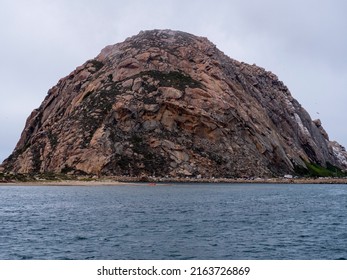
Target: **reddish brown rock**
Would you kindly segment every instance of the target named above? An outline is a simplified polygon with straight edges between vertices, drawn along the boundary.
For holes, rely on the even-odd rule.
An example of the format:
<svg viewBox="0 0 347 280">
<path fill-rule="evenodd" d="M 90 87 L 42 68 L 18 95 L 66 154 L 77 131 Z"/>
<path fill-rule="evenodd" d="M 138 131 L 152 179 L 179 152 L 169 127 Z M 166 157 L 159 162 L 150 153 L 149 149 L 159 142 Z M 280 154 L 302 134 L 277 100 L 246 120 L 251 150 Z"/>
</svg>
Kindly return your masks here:
<svg viewBox="0 0 347 280">
<path fill-rule="evenodd" d="M 324 166 L 328 163 L 343 169 L 347 168 L 347 156 L 343 147 L 330 141 L 319 120 L 313 122 L 309 115 L 291 95 L 288 89 L 274 74 L 254 65 L 250 65 L 233 60 L 225 55 L 206 39 L 182 32 L 166 30 L 143 31 L 121 43 L 104 48 L 98 56 L 79 67 L 50 90 L 40 107 L 30 115 L 20 139 L 13 153 L 3 164 L 3 170 L 24 173 L 46 172 L 105 175 L 229 177 L 271 176 L 294 174 L 296 170 L 306 168 L 305 162 L 311 162 Z"/>
</svg>

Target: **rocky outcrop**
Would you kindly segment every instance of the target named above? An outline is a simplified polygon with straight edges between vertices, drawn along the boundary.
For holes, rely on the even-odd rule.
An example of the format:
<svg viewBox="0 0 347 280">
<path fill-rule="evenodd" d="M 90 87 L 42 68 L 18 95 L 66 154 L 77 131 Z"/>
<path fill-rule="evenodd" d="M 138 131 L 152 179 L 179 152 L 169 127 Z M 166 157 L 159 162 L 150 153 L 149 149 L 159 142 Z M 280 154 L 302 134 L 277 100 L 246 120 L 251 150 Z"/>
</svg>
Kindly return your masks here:
<svg viewBox="0 0 347 280">
<path fill-rule="evenodd" d="M 287 87 L 272 73 L 257 66 L 239 62 L 228 57 L 206 39 L 182 32 L 166 30 L 143 31 L 121 43 L 104 48 L 98 56 L 79 67 L 50 90 L 40 107 L 32 112 L 14 152 L 3 164 L 5 170 L 22 173 L 35 173 L 46 172 L 101 175 L 230 177 L 273 176 L 295 173 L 297 169 L 305 169 L 308 162 L 324 166 L 328 164 L 347 169 L 346 153 L 340 145 L 331 143 L 319 120 L 313 122 L 309 115 L 291 95 Z"/>
</svg>

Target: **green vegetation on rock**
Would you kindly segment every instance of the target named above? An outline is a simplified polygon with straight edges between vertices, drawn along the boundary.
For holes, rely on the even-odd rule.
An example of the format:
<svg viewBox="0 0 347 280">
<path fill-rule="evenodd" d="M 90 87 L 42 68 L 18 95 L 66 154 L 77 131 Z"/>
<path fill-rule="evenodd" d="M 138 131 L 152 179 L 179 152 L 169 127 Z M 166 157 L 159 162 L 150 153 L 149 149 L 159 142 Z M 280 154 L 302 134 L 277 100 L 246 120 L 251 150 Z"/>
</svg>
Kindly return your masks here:
<svg viewBox="0 0 347 280">
<path fill-rule="evenodd" d="M 187 87 L 196 88 L 201 88 L 203 87 L 202 83 L 198 81 L 193 79 L 192 77 L 180 71 L 163 72 L 161 71 L 151 70 L 153 71 L 146 71 L 142 72 L 136 76 L 140 76 L 144 77 L 146 76 L 151 77 L 156 80 L 159 81 L 159 86 L 168 87 L 173 87 L 179 90 L 183 90 Z"/>
<path fill-rule="evenodd" d="M 333 165 L 328 162 L 326 163 L 326 167 L 324 167 L 318 164 L 310 162 L 305 161 L 306 168 L 296 166 L 295 171 L 299 176 L 308 177 L 346 177 L 347 173 L 343 171 L 339 168 Z"/>
<path fill-rule="evenodd" d="M 88 61 L 88 62 L 92 64 L 92 65 L 95 69 L 96 70 L 92 72 L 95 73 L 99 71 L 104 65 L 104 63 L 100 61 L 93 59 Z"/>
</svg>

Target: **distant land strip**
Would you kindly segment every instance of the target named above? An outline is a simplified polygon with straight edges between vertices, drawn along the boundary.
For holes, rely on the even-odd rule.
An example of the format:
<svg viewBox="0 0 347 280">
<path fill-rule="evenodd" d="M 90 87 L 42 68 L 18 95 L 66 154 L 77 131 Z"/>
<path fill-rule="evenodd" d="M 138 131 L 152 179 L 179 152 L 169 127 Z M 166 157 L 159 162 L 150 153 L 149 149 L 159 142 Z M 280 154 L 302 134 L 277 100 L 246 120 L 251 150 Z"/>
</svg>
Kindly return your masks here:
<svg viewBox="0 0 347 280">
<path fill-rule="evenodd" d="M 38 175 L 25 175 L 21 174 L 12 175 L 0 173 L 0 185 L 50 185 L 54 186 L 57 185 L 76 186 L 80 185 L 85 186 L 119 185 L 138 184 L 146 184 L 154 186 L 157 184 L 184 183 L 228 183 L 263 184 L 347 184 L 347 177 L 341 178 L 330 177 L 304 178 L 292 177 L 294 178 L 214 178 L 198 178 L 160 177 L 140 177 L 118 176 L 99 177 L 101 178 L 86 176 L 73 176 L 57 174 L 48 176 Z"/>
</svg>

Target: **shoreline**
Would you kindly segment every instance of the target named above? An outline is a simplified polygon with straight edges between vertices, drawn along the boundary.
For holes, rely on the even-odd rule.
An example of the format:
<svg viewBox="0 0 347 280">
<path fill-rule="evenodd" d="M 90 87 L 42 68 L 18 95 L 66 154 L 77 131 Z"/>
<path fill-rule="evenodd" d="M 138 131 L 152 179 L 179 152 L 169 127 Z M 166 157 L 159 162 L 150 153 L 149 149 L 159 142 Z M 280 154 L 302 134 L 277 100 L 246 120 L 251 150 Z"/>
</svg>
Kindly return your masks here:
<svg viewBox="0 0 347 280">
<path fill-rule="evenodd" d="M 108 178 L 98 178 L 96 179 L 86 178 L 47 180 L 39 179 L 41 180 L 31 180 L 25 181 L 15 180 L 11 180 L 7 182 L 0 181 L 0 186 L 22 185 L 23 186 L 102 186 L 143 185 L 155 186 L 157 184 L 184 183 L 199 183 L 203 184 L 208 183 L 218 183 L 241 184 L 347 184 L 347 178 L 293 178 L 289 179 L 285 178 L 261 178 L 249 179 L 237 178 L 233 179 L 225 178 L 219 178 L 211 179 L 203 178 L 199 179 L 195 178 L 149 178 L 143 181 L 143 178 L 133 177 L 110 177 Z"/>
</svg>

